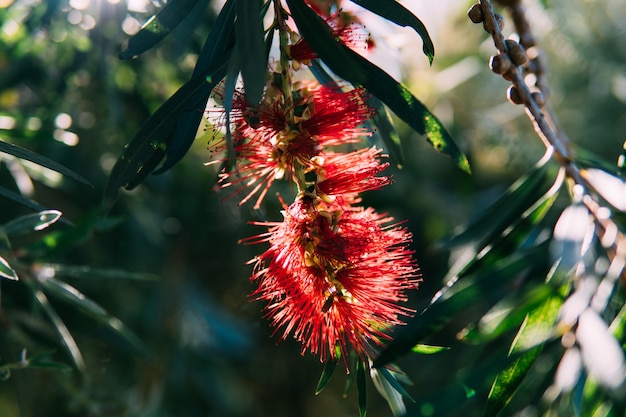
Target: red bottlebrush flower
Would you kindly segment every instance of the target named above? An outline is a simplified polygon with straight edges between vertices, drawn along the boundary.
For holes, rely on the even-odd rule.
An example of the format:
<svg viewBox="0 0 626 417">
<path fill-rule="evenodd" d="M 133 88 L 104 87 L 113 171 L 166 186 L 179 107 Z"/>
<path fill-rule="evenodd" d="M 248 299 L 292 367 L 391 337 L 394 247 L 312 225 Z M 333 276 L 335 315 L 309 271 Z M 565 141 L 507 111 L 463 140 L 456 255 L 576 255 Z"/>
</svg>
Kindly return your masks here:
<svg viewBox="0 0 626 417">
<path fill-rule="evenodd" d="M 348 348 L 352 347 L 363 358 L 367 357 L 369 346 L 380 344 L 389 337 L 384 329 L 403 323 L 400 316 L 411 316 L 413 311 L 397 304 L 406 301 L 406 290 L 418 288 L 418 269 L 412 258 L 412 252 L 408 247 L 411 240 L 411 234 L 397 225 L 387 226 L 393 219 L 376 213 L 372 210 L 355 208 L 345 211 L 336 205 L 328 205 L 306 196 L 298 199 L 284 211 L 284 221 L 280 223 L 262 223 L 269 227 L 269 232 L 246 241 L 254 243 L 268 241 L 271 247 L 256 259 L 255 272 L 252 279 L 258 283 L 258 288 L 253 294 L 253 298 L 267 302 L 266 310 L 268 318 L 284 340 L 290 335 L 302 343 L 302 353 L 309 350 L 323 361 L 347 357 Z"/>
<path fill-rule="evenodd" d="M 383 151 L 374 147 L 356 151 L 346 154 L 325 154 L 319 158 L 320 165 L 312 170 L 316 173 L 316 188 L 319 196 L 333 196 L 351 194 L 358 194 L 367 191 L 379 189 L 391 183 L 391 178 L 375 176 L 388 167 L 389 163 L 381 164 L 379 158 Z"/>
<path fill-rule="evenodd" d="M 258 194 L 254 208 L 258 208 L 275 179 L 293 179 L 294 165 L 308 166 L 312 158 L 318 155 L 327 147 L 340 145 L 358 141 L 360 136 L 369 134 L 367 129 L 360 127 L 371 115 L 371 109 L 365 104 L 363 88 L 343 91 L 337 86 L 327 86 L 310 83 L 294 91 L 294 108 L 286 108 L 278 90 L 274 88 L 267 90 L 266 96 L 258 109 L 248 109 L 241 91 L 234 93 L 231 118 L 234 127 L 233 134 L 234 150 L 238 158 L 237 168 L 235 172 L 221 173 L 220 178 L 220 187 L 225 188 L 235 184 L 241 184 L 250 191 L 239 203 L 243 204 Z M 212 146 L 216 149 L 225 149 L 226 145 L 223 139 Z"/>
</svg>

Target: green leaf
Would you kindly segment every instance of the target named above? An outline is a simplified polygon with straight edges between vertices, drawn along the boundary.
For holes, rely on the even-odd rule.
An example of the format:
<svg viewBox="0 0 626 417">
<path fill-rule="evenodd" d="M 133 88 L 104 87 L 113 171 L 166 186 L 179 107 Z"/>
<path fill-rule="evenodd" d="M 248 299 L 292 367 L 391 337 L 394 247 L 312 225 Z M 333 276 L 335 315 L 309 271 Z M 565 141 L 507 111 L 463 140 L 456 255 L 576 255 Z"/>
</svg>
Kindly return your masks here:
<svg viewBox="0 0 626 417">
<path fill-rule="evenodd" d="M 101 323 L 107 327 L 124 340 L 131 346 L 139 351 L 144 351 L 145 349 L 140 339 L 118 319 L 112 316 L 103 308 L 98 304 L 84 295 L 74 287 L 68 284 L 53 278 L 40 279 L 40 283 L 46 292 L 73 305 L 83 311 L 88 317 Z"/>
<path fill-rule="evenodd" d="M 81 371 L 85 370 L 85 365 L 83 357 L 77 344 L 71 333 L 61 318 L 51 305 L 45 293 L 41 290 L 33 287 L 33 283 L 27 283 L 33 291 L 33 294 L 36 300 L 51 321 L 67 350 L 75 366 Z"/>
<path fill-rule="evenodd" d="M 0 196 L 3 196 L 9 199 L 14 201 L 19 204 L 33 210 L 40 211 L 46 210 L 46 207 L 43 206 L 34 201 L 27 198 L 4 187 L 0 186 Z"/>
<path fill-rule="evenodd" d="M 515 356 L 522 353 L 512 364 L 496 376 L 487 400 L 484 417 L 494 417 L 500 414 L 512 398 L 538 357 L 546 340 L 555 336 L 553 327 L 563 301 L 561 297 L 555 295 L 546 300 L 539 308 L 529 313 L 513 341 L 509 354 Z"/>
<path fill-rule="evenodd" d="M 22 216 L 12 220 L 3 225 L 2 228 L 7 235 L 21 234 L 36 231 L 44 230 L 61 218 L 62 214 L 59 210 L 46 210 L 38 213 L 35 213 Z"/>
<path fill-rule="evenodd" d="M 420 134 L 426 134 L 428 140 L 436 150 L 450 156 L 458 167 L 467 172 L 470 170 L 468 161 L 438 119 L 406 88 L 381 69 L 334 39 L 328 27 L 317 14 L 313 11 L 301 0 L 287 0 L 291 13 L 301 34 L 311 47 L 331 70 L 340 77 L 356 85 L 362 86 L 384 103 L 401 119 Z"/>
<path fill-rule="evenodd" d="M 422 39 L 423 43 L 423 52 L 428 58 L 431 65 L 435 52 L 433 43 L 425 26 L 419 18 L 418 18 L 402 5 L 394 0 L 351 0 L 351 1 L 368 10 L 400 26 L 413 28 L 419 35 Z"/>
<path fill-rule="evenodd" d="M 53 160 L 21 147 L 0 140 L 0 152 L 9 154 L 18 158 L 30 161 L 38 165 L 49 169 L 87 185 L 91 185 L 87 180 L 78 174 Z"/>
<path fill-rule="evenodd" d="M 123 270 L 108 268 L 93 268 L 89 266 L 79 266 L 55 264 L 40 264 L 36 266 L 41 271 L 48 268 L 49 272 L 49 276 L 63 277 L 83 279 L 125 280 L 146 281 L 154 282 L 159 280 L 159 276 L 153 274 L 132 272 Z"/>
<path fill-rule="evenodd" d="M 330 380 L 335 370 L 337 365 L 337 361 L 332 360 L 328 360 L 322 373 L 316 388 L 315 395 L 317 395 L 322 392 Z"/>
<path fill-rule="evenodd" d="M 16 271 L 12 268 L 8 261 L 6 260 L 1 256 L 0 257 L 0 278 L 3 278 L 16 281 L 20 279 L 19 278 Z"/>
<path fill-rule="evenodd" d="M 52 369 L 67 371 L 72 369 L 67 364 L 61 363 L 55 361 L 50 359 L 50 356 L 55 352 L 42 352 L 31 357 L 27 358 L 27 365 L 29 368 Z"/>
<path fill-rule="evenodd" d="M 359 409 L 360 417 L 365 417 L 367 413 L 367 392 L 366 369 L 366 365 L 362 360 L 358 360 L 357 365 L 357 374 L 356 378 L 357 382 L 357 394 Z"/>
<path fill-rule="evenodd" d="M 375 111 L 372 117 L 372 122 L 376 128 L 374 135 L 380 136 L 385 146 L 398 167 L 401 168 L 404 160 L 403 153 L 399 136 L 383 103 L 376 97 L 371 96 L 367 96 L 366 101 L 367 105 Z"/>
<path fill-rule="evenodd" d="M 554 176 L 550 175 L 549 164 L 539 162 L 534 169 L 515 182 L 497 201 L 481 212 L 480 216 L 469 224 L 464 230 L 441 244 L 446 247 L 454 247 L 473 242 L 482 241 L 477 246 L 479 251 L 496 236 L 500 234 L 519 218 L 543 196 L 550 190 L 555 181 Z"/>
<path fill-rule="evenodd" d="M 234 37 L 235 7 L 235 0 L 228 0 L 223 7 L 214 23 L 197 60 L 192 77 L 209 72 L 211 67 L 219 63 L 225 53 L 233 47 Z M 156 176 L 166 171 L 176 164 L 188 151 L 196 138 L 198 128 L 203 118 L 209 96 L 208 94 L 199 98 L 196 104 L 182 111 L 178 116 L 172 137 L 167 144 L 166 151 L 166 161 L 152 173 Z M 217 77 L 222 78 L 218 73 Z"/>
<path fill-rule="evenodd" d="M 441 346 L 437 346 L 421 344 L 417 344 L 411 348 L 412 352 L 420 354 L 429 355 L 441 352 L 450 349 L 449 347 Z"/>
<path fill-rule="evenodd" d="M 163 8 L 156 14 L 151 17 L 142 27 L 140 31 L 128 39 L 126 47 L 119 53 L 119 59 L 128 59 L 133 58 L 150 49 L 171 32 L 189 13 L 199 0 L 169 0 Z"/>
<path fill-rule="evenodd" d="M 413 318 L 406 326 L 399 330 L 396 336 L 374 361 L 374 366 L 379 367 L 393 361 L 400 356 L 410 351 L 416 345 L 421 343 L 425 338 L 434 334 L 441 329 L 454 318 L 457 326 L 471 322 L 476 314 L 482 315 L 506 294 L 511 288 L 513 279 L 532 268 L 539 268 L 546 262 L 548 242 L 535 247 L 517 251 L 514 256 L 499 261 L 475 272 L 453 287 L 448 288 L 445 297 L 435 296 L 432 303 L 419 315 Z M 473 314 L 460 314 L 471 308 Z"/>
<path fill-rule="evenodd" d="M 374 369 L 378 369 L 380 373 L 389 383 L 393 388 L 395 390 L 405 398 L 406 398 L 412 402 L 415 402 L 413 398 L 411 397 L 397 378 L 395 373 L 393 373 L 388 369 L 384 367 L 380 368 L 371 368 Z M 405 376 L 403 373 L 399 375 Z"/>
<path fill-rule="evenodd" d="M 261 16 L 261 4 L 260 0 L 237 0 L 237 17 L 236 26 L 237 52 L 239 56 L 239 62 L 246 64 L 241 67 L 241 73 L 245 90 L 245 97 L 246 103 L 250 106 L 256 106 L 260 102 L 266 81 L 267 73 L 267 63 L 264 52 L 265 48 L 264 43 L 263 16 Z"/>
<path fill-rule="evenodd" d="M 123 186 L 127 189 L 133 189 L 143 181 L 157 166 L 167 154 L 167 149 L 177 125 L 178 118 L 182 111 L 194 108 L 198 102 L 208 97 L 213 88 L 224 76 L 229 58 L 225 56 L 217 64 L 204 73 L 194 76 L 148 118 L 133 137 L 114 166 L 105 189 L 105 205 L 111 205 L 118 193 L 118 188 Z"/>
<path fill-rule="evenodd" d="M 406 413 L 406 408 L 402 399 L 402 395 L 399 391 L 398 388 L 406 393 L 404 389 L 390 372 L 384 368 L 379 369 L 371 368 L 370 371 L 370 375 L 376 389 L 387 402 L 394 416 L 404 416 Z"/>
</svg>

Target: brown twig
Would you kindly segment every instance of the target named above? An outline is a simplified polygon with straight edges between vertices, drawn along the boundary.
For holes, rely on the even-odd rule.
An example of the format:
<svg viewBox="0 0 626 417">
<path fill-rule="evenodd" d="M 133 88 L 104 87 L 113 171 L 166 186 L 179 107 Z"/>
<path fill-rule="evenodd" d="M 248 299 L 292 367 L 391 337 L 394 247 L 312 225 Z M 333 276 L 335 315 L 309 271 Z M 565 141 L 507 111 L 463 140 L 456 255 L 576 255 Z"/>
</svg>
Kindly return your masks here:
<svg viewBox="0 0 626 417">
<path fill-rule="evenodd" d="M 511 81 L 513 92 L 510 97 L 513 101 L 525 106 L 526 114 L 532 122 L 536 132 L 548 149 L 552 149 L 554 158 L 565 170 L 567 176 L 576 184 L 582 187 L 583 193 L 582 203 L 586 206 L 594 220 L 597 235 L 606 250 L 611 262 L 617 264 L 624 264 L 626 259 L 626 238 L 604 208 L 599 204 L 595 189 L 586 179 L 581 168 L 576 162 L 574 154 L 570 147 L 570 141 L 549 104 L 549 88 L 546 78 L 546 67 L 545 58 L 539 50 L 520 0 L 499 1 L 510 13 L 522 47 L 532 52 L 525 60 L 514 55 L 515 49 L 520 45 L 504 38 L 501 28 L 502 17 L 496 14 L 490 0 L 481 0 L 470 11 L 470 18 L 476 23 L 482 21 L 484 29 L 492 36 L 495 46 L 499 53 L 500 59 L 492 58 L 492 70 L 501 74 L 506 79 Z M 534 74 L 537 79 L 534 86 L 541 94 L 534 93 L 524 79 L 524 72 Z M 621 271 L 622 279 L 626 280 L 626 269 Z M 494 61 L 498 63 L 507 62 L 507 65 L 494 65 Z"/>
</svg>

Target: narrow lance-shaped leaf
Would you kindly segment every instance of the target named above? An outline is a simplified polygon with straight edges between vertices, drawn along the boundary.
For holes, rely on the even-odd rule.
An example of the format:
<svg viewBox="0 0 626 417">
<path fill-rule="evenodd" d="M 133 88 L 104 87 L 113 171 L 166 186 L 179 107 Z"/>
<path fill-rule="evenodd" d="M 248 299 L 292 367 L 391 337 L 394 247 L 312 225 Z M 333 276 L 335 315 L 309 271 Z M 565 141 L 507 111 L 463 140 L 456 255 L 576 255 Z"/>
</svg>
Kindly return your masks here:
<svg viewBox="0 0 626 417">
<path fill-rule="evenodd" d="M 389 371 L 384 368 L 379 369 L 373 368 L 370 371 L 370 375 L 376 389 L 387 402 L 391 410 L 394 417 L 406 415 L 406 408 L 402 399 L 402 395 L 394 385 L 389 381 L 395 381 L 399 387 L 403 390 L 401 386 L 389 372 Z M 383 376 L 383 372 L 386 372 L 388 376 Z"/>
<path fill-rule="evenodd" d="M 386 19 L 404 27 L 411 27 L 417 32 L 422 39 L 423 43 L 423 52 L 428 58 L 431 65 L 434 58 L 435 51 L 433 43 L 423 22 L 402 5 L 394 0 L 350 0 L 353 2 Z"/>
<path fill-rule="evenodd" d="M 359 409 L 360 417 L 365 417 L 367 412 L 367 392 L 366 369 L 366 365 L 361 359 L 357 363 L 357 377 L 356 375 L 357 383 L 357 394 Z"/>
<path fill-rule="evenodd" d="M 301 33 L 311 47 L 333 72 L 344 79 L 356 85 L 361 85 L 384 103 L 401 119 L 420 134 L 426 134 L 428 140 L 435 149 L 451 157 L 457 166 L 467 172 L 471 170 L 467 159 L 438 119 L 405 87 L 399 83 L 384 71 L 344 45 L 337 42 L 330 32 L 328 25 L 301 0 L 287 0 L 292 15 Z"/>
<path fill-rule="evenodd" d="M 261 98 L 265 84 L 267 71 L 267 64 L 264 52 L 263 21 L 263 16 L 261 16 L 261 5 L 260 0 L 237 0 L 237 10 L 236 33 L 237 45 L 236 49 L 239 56 L 239 61 L 246 64 L 241 67 L 241 73 L 244 86 L 246 103 L 250 106 L 256 106 L 259 102 Z"/>
<path fill-rule="evenodd" d="M 118 319 L 110 315 L 105 309 L 72 286 L 68 284 L 53 278 L 48 278 L 40 281 L 43 288 L 50 294 L 62 299 L 80 309 L 89 317 L 103 324 L 123 339 L 133 347 L 138 350 L 144 350 L 143 344 L 139 338 Z"/>
<path fill-rule="evenodd" d="M 32 287 L 34 296 L 37 301 L 51 321 L 60 337 L 75 365 L 80 370 L 85 370 L 85 365 L 83 357 L 77 344 L 71 333 L 61 318 L 49 302 L 48 298 L 42 290 Z"/>
<path fill-rule="evenodd" d="M 122 155 L 116 163 L 111 173 L 105 191 L 105 204 L 111 204 L 117 194 L 118 187 L 123 186 L 130 190 L 135 187 L 145 179 L 163 159 L 166 155 L 168 144 L 171 140 L 180 113 L 184 110 L 192 108 L 201 100 L 209 95 L 214 86 L 223 78 L 228 61 L 228 57 L 224 57 L 219 64 L 212 68 L 204 74 L 199 74 L 186 83 L 169 99 L 144 123 L 128 145 L 124 149 Z"/>
<path fill-rule="evenodd" d="M 137 56 L 150 49 L 172 31 L 189 13 L 199 0 L 169 0 L 165 6 L 156 14 L 149 19 L 142 27 L 140 31 L 134 35 L 129 39 L 125 48 L 119 54 L 119 59 L 129 59 Z"/>
<path fill-rule="evenodd" d="M 337 365 L 337 361 L 332 360 L 328 360 L 318 382 L 315 393 L 317 395 L 322 392 L 330 380 L 335 370 Z"/>
<path fill-rule="evenodd" d="M 91 185 L 87 180 L 78 174 L 62 165 L 48 158 L 27 149 L 0 140 L 0 152 L 8 154 L 18 158 L 30 161 L 38 165 L 49 169 L 87 185 Z"/>
<path fill-rule="evenodd" d="M 34 231 L 40 231 L 45 229 L 56 222 L 61 218 L 62 214 L 59 210 L 46 210 L 40 212 L 21 216 L 6 223 L 2 227 L 6 235 L 10 235 L 26 233 Z"/>
<path fill-rule="evenodd" d="M 559 295 L 553 295 L 535 310 L 529 313 L 512 343 L 509 354 L 514 355 L 522 354 L 508 367 L 497 375 L 489 394 L 485 410 L 484 417 L 493 417 L 498 415 L 511 400 L 519 387 L 538 357 L 546 340 L 555 336 L 553 327 L 563 301 Z"/>
<path fill-rule="evenodd" d="M 233 48 L 234 40 L 235 0 L 228 0 L 223 7 L 215 21 L 201 51 L 192 74 L 192 78 L 201 74 L 207 74 L 219 79 L 223 78 L 223 74 L 210 74 L 211 67 L 220 63 L 220 59 L 224 58 L 227 51 Z M 166 171 L 177 163 L 188 151 L 196 138 L 199 126 L 202 120 L 208 100 L 209 93 L 199 97 L 197 103 L 186 108 L 178 115 L 172 137 L 167 144 L 165 151 L 167 160 L 152 174 L 157 175 Z"/>
<path fill-rule="evenodd" d="M 1 256 L 0 257 L 0 278 L 3 278 L 16 281 L 20 279 L 19 278 L 16 271 L 12 268 L 8 261 Z"/>
</svg>

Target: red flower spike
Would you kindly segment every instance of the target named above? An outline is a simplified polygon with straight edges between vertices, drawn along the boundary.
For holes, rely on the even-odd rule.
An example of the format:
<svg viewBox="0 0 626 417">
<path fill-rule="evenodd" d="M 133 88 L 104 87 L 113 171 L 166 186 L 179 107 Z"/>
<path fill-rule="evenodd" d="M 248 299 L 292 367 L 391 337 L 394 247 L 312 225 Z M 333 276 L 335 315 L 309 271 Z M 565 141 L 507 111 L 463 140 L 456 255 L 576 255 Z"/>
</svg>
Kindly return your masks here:
<svg viewBox="0 0 626 417">
<path fill-rule="evenodd" d="M 390 326 L 402 324 L 401 316 L 411 316 L 413 311 L 397 304 L 406 300 L 406 290 L 418 288 L 418 270 L 408 246 L 411 240 L 411 234 L 397 225 L 386 226 L 393 219 L 377 214 L 372 210 L 357 209 L 344 211 L 333 205 L 334 211 L 321 210 L 312 198 L 302 197 L 285 210 L 283 223 L 267 223 L 269 232 L 247 241 L 253 243 L 268 241 L 271 247 L 255 260 L 255 272 L 251 278 L 259 284 L 252 298 L 267 301 L 267 316 L 283 340 L 290 335 L 302 343 L 302 354 L 308 350 L 323 361 L 338 359 L 337 346 L 341 357 L 346 358 L 350 346 L 363 358 L 367 357 L 368 346 L 380 344 L 389 337 L 385 331 Z"/>
<path fill-rule="evenodd" d="M 234 126 L 233 135 L 234 149 L 239 161 L 236 172 L 222 173 L 220 177 L 219 186 L 225 188 L 235 184 L 241 184 L 243 189 L 250 190 L 239 204 L 243 204 L 258 194 L 254 208 L 259 208 L 265 196 L 275 179 L 292 179 L 295 165 L 308 166 L 311 160 L 322 152 L 324 148 L 356 142 L 360 137 L 369 133 L 367 129 L 360 127 L 371 115 L 372 111 L 364 102 L 364 89 L 343 91 L 337 86 L 326 86 L 310 83 L 294 91 L 294 109 L 286 109 L 283 103 L 282 97 L 276 89 L 268 89 L 264 100 L 258 109 L 247 108 L 242 91 L 237 90 L 233 97 L 233 104 L 230 118 Z M 226 149 L 225 140 L 213 144 L 212 149 Z M 293 113 L 293 120 L 288 119 Z"/>
<path fill-rule="evenodd" d="M 325 154 L 322 161 L 315 171 L 317 175 L 317 179 L 316 188 L 319 196 L 334 196 L 348 194 L 358 194 L 366 191 L 377 190 L 391 183 L 391 177 L 375 177 L 390 165 L 387 163 L 381 164 L 378 158 L 381 156 L 382 150 L 373 148 L 359 150 L 346 154 Z"/>
</svg>

